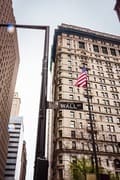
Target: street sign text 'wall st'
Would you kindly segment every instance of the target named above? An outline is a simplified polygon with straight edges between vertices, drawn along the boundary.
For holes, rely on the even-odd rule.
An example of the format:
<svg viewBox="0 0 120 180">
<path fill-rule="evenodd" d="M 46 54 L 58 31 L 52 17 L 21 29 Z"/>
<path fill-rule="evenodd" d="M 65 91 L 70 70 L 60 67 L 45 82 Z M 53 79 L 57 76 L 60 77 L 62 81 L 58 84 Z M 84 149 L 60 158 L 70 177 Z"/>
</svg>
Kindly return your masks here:
<svg viewBox="0 0 120 180">
<path fill-rule="evenodd" d="M 83 103 L 69 102 L 59 102 L 59 105 L 58 105 L 60 109 L 64 109 L 73 110 L 78 110 L 78 111 L 83 109 Z"/>
</svg>

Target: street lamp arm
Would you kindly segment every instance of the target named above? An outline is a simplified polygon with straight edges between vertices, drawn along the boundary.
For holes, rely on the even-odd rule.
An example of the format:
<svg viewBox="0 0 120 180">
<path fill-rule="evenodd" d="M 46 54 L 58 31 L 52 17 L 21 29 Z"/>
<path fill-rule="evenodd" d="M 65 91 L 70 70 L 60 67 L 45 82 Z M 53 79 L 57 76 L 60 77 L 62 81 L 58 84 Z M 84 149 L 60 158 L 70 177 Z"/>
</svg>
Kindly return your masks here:
<svg viewBox="0 0 120 180">
<path fill-rule="evenodd" d="M 43 26 L 35 25 L 22 25 L 18 24 L 6 23 L 2 23 L 4 24 L 0 24 L 0 27 L 8 27 L 10 25 L 17 28 L 22 28 L 26 29 L 24 28 L 28 29 L 32 29 L 41 30 L 45 30 L 49 28 L 49 26 L 47 26 L 41 25 Z"/>
</svg>

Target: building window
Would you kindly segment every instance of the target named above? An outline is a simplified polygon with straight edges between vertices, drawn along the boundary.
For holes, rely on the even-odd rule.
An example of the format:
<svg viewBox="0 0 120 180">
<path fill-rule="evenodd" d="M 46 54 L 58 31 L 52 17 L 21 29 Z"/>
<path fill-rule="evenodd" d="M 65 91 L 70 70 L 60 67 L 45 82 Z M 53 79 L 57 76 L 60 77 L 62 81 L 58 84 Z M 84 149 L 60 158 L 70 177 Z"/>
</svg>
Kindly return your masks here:
<svg viewBox="0 0 120 180">
<path fill-rule="evenodd" d="M 82 122 L 80 122 L 80 128 L 83 128 Z"/>
<path fill-rule="evenodd" d="M 59 111 L 59 117 L 62 117 L 62 111 Z"/>
<path fill-rule="evenodd" d="M 111 55 L 116 56 L 116 52 L 115 49 L 110 48 Z"/>
<path fill-rule="evenodd" d="M 72 77 L 72 73 L 69 72 L 69 77 Z"/>
<path fill-rule="evenodd" d="M 101 125 L 101 130 L 104 131 L 104 127 L 105 126 Z"/>
<path fill-rule="evenodd" d="M 112 124 L 110 128 L 111 132 L 115 132 L 115 128 Z"/>
<path fill-rule="evenodd" d="M 68 66 L 68 70 L 71 71 L 72 71 L 72 67 L 70 66 Z"/>
<path fill-rule="evenodd" d="M 110 105 L 109 100 L 107 100 L 103 99 L 104 106 L 105 105 Z"/>
<path fill-rule="evenodd" d="M 84 139 L 83 138 L 83 132 L 80 132 L 80 138 Z"/>
<path fill-rule="evenodd" d="M 81 150 L 84 150 L 84 143 L 81 143 Z"/>
<path fill-rule="evenodd" d="M 62 137 L 62 130 L 59 130 L 59 137 Z"/>
<path fill-rule="evenodd" d="M 72 164 L 73 163 L 77 163 L 77 157 L 76 156 L 72 156 L 71 159 Z"/>
<path fill-rule="evenodd" d="M 59 100 L 62 99 L 62 94 L 59 94 Z"/>
<path fill-rule="evenodd" d="M 112 79 L 114 78 L 113 74 L 108 74 L 108 77 Z"/>
<path fill-rule="evenodd" d="M 72 149 L 76 149 L 76 142 L 74 141 L 72 141 Z"/>
<path fill-rule="evenodd" d="M 59 79 L 59 84 L 62 84 L 62 79 Z"/>
<path fill-rule="evenodd" d="M 71 80 L 69 80 L 69 85 L 73 85 L 73 81 Z"/>
<path fill-rule="evenodd" d="M 63 180 L 63 169 L 59 169 L 58 172 L 59 172 L 59 176 L 60 180 Z"/>
<path fill-rule="evenodd" d="M 107 125 L 108 131 L 111 132 L 115 132 L 115 127 L 112 125 Z"/>
<path fill-rule="evenodd" d="M 69 87 L 69 92 L 73 92 L 73 87 Z"/>
<path fill-rule="evenodd" d="M 102 107 L 98 106 L 99 112 L 101 112 L 101 108 Z"/>
<path fill-rule="evenodd" d="M 62 86 L 59 86 L 59 91 L 62 91 Z"/>
<path fill-rule="evenodd" d="M 112 141 L 117 142 L 117 138 L 116 135 L 113 135 L 112 137 Z"/>
<path fill-rule="evenodd" d="M 75 128 L 75 121 L 71 121 L 70 123 L 70 127 L 73 128 Z"/>
<path fill-rule="evenodd" d="M 63 162 L 63 156 L 61 155 L 58 156 L 59 162 L 59 164 L 62 164 Z"/>
<path fill-rule="evenodd" d="M 80 96 L 78 96 L 78 100 L 80 101 Z"/>
<path fill-rule="evenodd" d="M 103 90 L 107 90 L 107 87 L 105 85 L 101 84 L 100 85 L 101 89 Z"/>
<path fill-rule="evenodd" d="M 116 114 L 119 114 L 120 109 L 114 109 L 116 110 Z"/>
<path fill-rule="evenodd" d="M 71 59 L 68 59 L 68 63 L 70 66 L 72 62 Z"/>
<path fill-rule="evenodd" d="M 79 118 L 81 119 L 82 118 L 82 114 L 80 112 L 79 114 Z"/>
<path fill-rule="evenodd" d="M 111 91 L 116 92 L 117 92 L 117 88 L 115 87 L 111 87 L 113 86 L 110 87 Z"/>
<path fill-rule="evenodd" d="M 96 91 L 96 96 L 98 96 L 98 91 Z"/>
<path fill-rule="evenodd" d="M 62 149 L 62 141 L 59 141 L 59 149 Z"/>
<path fill-rule="evenodd" d="M 107 152 L 107 145 L 104 145 L 105 152 Z"/>
<path fill-rule="evenodd" d="M 108 97 L 108 93 L 106 92 L 101 92 L 103 97 L 109 98 Z"/>
<path fill-rule="evenodd" d="M 70 117 L 73 118 L 75 117 L 75 113 L 72 111 L 70 111 Z"/>
<path fill-rule="evenodd" d="M 102 140 L 105 141 L 105 135 L 103 133 L 102 138 Z"/>
<path fill-rule="evenodd" d="M 106 159 L 106 164 L 109 168 L 109 161 L 110 160 Z"/>
<path fill-rule="evenodd" d="M 111 108 L 105 107 L 104 108 L 105 113 L 111 113 Z"/>
<path fill-rule="evenodd" d="M 95 84 L 95 88 L 97 89 L 97 84 Z"/>
<path fill-rule="evenodd" d="M 115 99 L 119 99 L 119 98 L 118 94 L 112 94 L 112 97 Z"/>
<path fill-rule="evenodd" d="M 117 117 L 117 123 L 120 123 L 120 117 Z"/>
<path fill-rule="evenodd" d="M 68 55 L 68 59 L 71 59 L 71 55 L 69 53 Z"/>
<path fill-rule="evenodd" d="M 99 166 L 101 166 L 101 158 L 99 156 L 98 160 L 99 162 Z"/>
<path fill-rule="evenodd" d="M 109 132 L 110 130 L 110 125 L 107 125 L 107 128 Z"/>
<path fill-rule="evenodd" d="M 92 119 L 94 122 L 95 118 L 95 115 L 93 114 L 91 114 Z"/>
<path fill-rule="evenodd" d="M 71 131 L 71 138 L 75 138 L 76 136 L 75 131 Z"/>
<path fill-rule="evenodd" d="M 111 116 L 106 116 L 107 122 L 112 123 L 113 121 L 113 117 Z"/>
<path fill-rule="evenodd" d="M 100 103 L 98 98 L 97 101 L 98 105 Z"/>
<path fill-rule="evenodd" d="M 103 54 L 108 54 L 107 48 L 105 47 L 101 47 L 102 49 Z"/>
<path fill-rule="evenodd" d="M 98 45 L 93 45 L 93 48 L 94 52 L 99 52 L 99 48 Z"/>
<path fill-rule="evenodd" d="M 70 94 L 69 97 L 70 100 L 73 100 L 74 99 L 72 94 Z"/>
<path fill-rule="evenodd" d="M 94 77 L 94 81 L 96 81 L 96 77 Z"/>
<path fill-rule="evenodd" d="M 109 80 L 109 81 L 111 85 L 115 85 L 115 81 L 113 80 Z"/>
<path fill-rule="evenodd" d="M 101 83 L 105 83 L 105 79 L 99 78 L 99 82 Z"/>
<path fill-rule="evenodd" d="M 111 134 L 107 135 L 109 136 L 109 140 L 112 141 L 112 135 Z"/>
<path fill-rule="evenodd" d="M 80 42 L 79 40 L 79 48 L 85 49 L 85 43 L 84 42 Z"/>
<path fill-rule="evenodd" d="M 62 120 L 59 120 L 59 127 L 62 127 Z"/>
</svg>

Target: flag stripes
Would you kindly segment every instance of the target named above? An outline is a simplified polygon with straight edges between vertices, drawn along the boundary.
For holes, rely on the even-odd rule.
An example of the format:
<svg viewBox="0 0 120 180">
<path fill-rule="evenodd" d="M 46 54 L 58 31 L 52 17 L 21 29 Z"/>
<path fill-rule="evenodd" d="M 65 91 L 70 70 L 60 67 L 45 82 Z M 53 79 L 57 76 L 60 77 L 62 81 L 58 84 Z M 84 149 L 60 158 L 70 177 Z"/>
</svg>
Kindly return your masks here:
<svg viewBox="0 0 120 180">
<path fill-rule="evenodd" d="M 79 76 L 75 84 L 75 86 L 80 87 L 85 87 L 83 88 L 87 87 L 87 82 L 88 78 L 87 75 L 87 71 L 85 67 L 84 69 L 83 67 L 82 72 Z"/>
</svg>

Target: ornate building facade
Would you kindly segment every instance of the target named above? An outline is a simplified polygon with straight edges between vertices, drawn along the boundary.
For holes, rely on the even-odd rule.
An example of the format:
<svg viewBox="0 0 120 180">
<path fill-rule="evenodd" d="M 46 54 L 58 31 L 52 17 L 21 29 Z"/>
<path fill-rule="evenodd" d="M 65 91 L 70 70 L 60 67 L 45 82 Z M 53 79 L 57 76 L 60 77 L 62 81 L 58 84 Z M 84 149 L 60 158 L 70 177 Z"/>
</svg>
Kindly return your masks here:
<svg viewBox="0 0 120 180">
<path fill-rule="evenodd" d="M 91 134 L 90 122 L 86 94 L 86 90 L 83 88 L 79 88 L 74 86 L 76 80 L 81 71 L 81 67 L 85 66 L 89 69 L 88 74 L 89 78 L 88 82 L 88 86 L 90 105 L 96 148 L 98 165 L 105 168 L 113 173 L 119 174 L 120 168 L 120 73 L 120 37 L 114 35 L 98 32 L 89 29 L 63 24 L 55 30 L 52 54 L 52 60 L 54 63 L 52 88 L 53 86 L 53 101 L 58 104 L 63 103 L 83 103 L 83 109 L 77 110 L 71 107 L 63 108 L 58 107 L 54 112 L 53 130 L 52 139 L 52 151 L 53 157 L 50 165 L 52 172 L 51 180 L 58 180 L 62 179 L 66 180 L 70 180 L 70 162 L 79 159 L 83 156 L 94 161 Z"/>
</svg>

